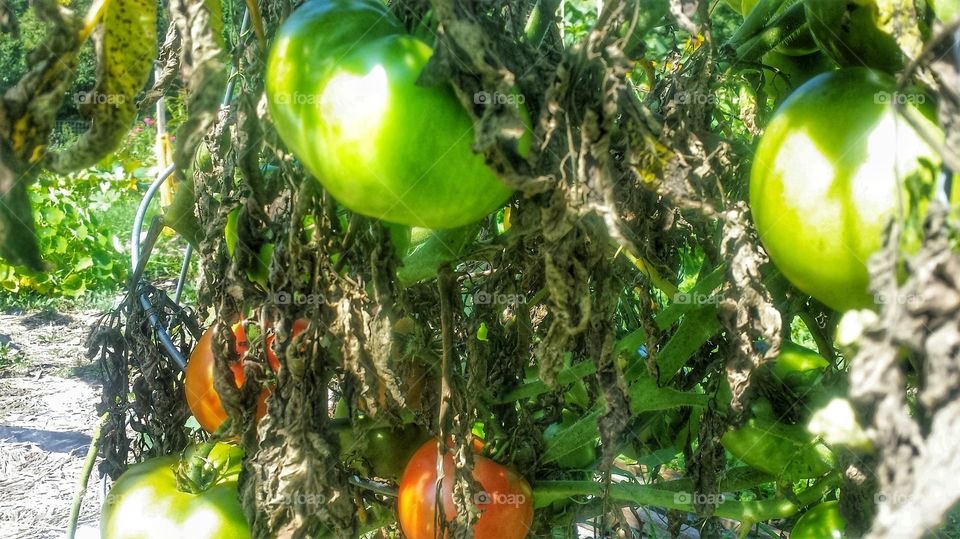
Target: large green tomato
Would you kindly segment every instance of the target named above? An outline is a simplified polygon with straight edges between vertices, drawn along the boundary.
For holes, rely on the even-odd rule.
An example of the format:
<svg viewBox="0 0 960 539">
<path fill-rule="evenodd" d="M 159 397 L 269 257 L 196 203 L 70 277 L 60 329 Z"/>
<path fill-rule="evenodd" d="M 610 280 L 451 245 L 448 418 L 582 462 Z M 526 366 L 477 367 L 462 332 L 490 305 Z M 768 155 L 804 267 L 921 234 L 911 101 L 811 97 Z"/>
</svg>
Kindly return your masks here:
<svg viewBox="0 0 960 539">
<path fill-rule="evenodd" d="M 383 7 L 355 1 L 312 0 L 296 11 L 280 29 L 269 58 L 267 77 L 267 98 L 280 137 L 307 168 L 339 202 L 355 212 L 396 223 L 435 229 L 453 228 L 474 222 L 500 207 L 512 192 L 471 148 L 474 137 L 473 121 L 449 86 L 419 87 L 417 81 L 433 52 L 422 40 L 402 33 L 400 26 Z M 529 136 L 521 138 L 521 154 L 529 151 Z M 339 33 L 333 37 L 323 33 L 332 29 Z"/>
<path fill-rule="evenodd" d="M 898 212 L 898 202 L 908 200 L 905 178 L 913 177 L 929 184 L 940 159 L 890 103 L 896 85 L 893 77 L 863 68 L 849 68 L 820 75 L 799 88 L 775 114 L 759 144 L 751 172 L 750 201 L 759 237 L 774 263 L 795 286 L 838 311 L 873 306 L 866 263 L 882 244 L 883 229 Z M 907 113 L 933 134 L 940 129 L 915 107 L 907 106 Z M 895 96 L 920 102 L 926 98 L 920 93 Z"/>
<path fill-rule="evenodd" d="M 791 539 L 841 539 L 847 523 L 840 512 L 838 501 L 827 501 L 819 504 L 808 510 L 795 524 L 790 535 Z"/>
<path fill-rule="evenodd" d="M 229 539 L 250 536 L 249 526 L 243 514 L 239 498 L 237 479 L 242 452 L 238 447 L 217 443 L 206 459 L 210 467 L 195 476 L 203 479 L 195 486 L 197 493 L 178 490 L 176 470 L 180 461 L 178 456 L 157 457 L 130 467 L 116 482 L 110 491 L 103 506 L 100 528 L 102 539 L 166 539 L 176 537 L 189 537 L 195 539 Z"/>
</svg>

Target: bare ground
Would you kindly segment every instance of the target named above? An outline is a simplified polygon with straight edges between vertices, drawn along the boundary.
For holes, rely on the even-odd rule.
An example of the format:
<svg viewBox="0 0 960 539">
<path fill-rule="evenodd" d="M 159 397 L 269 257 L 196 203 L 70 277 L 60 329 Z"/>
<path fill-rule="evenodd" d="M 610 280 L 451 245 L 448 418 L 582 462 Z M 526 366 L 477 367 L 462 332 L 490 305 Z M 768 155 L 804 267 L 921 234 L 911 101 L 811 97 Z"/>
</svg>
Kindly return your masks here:
<svg viewBox="0 0 960 539">
<path fill-rule="evenodd" d="M 82 467 L 97 421 L 95 406 L 101 392 L 95 365 L 85 357 L 84 342 L 96 312 L 61 313 L 44 311 L 16 315 L 0 314 L 0 538 L 43 538 L 64 536 L 74 495 L 77 491 Z M 99 476 L 94 468 L 81 510 L 78 537 L 96 537 L 101 496 Z"/>
</svg>

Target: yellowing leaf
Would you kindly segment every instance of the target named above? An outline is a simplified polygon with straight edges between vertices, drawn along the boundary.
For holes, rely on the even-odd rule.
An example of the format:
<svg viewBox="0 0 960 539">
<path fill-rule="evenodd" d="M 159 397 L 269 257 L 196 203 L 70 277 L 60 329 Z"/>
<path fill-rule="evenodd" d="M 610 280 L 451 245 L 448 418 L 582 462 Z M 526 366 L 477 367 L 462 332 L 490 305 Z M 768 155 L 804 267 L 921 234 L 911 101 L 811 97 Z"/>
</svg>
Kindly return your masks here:
<svg viewBox="0 0 960 539">
<path fill-rule="evenodd" d="M 93 36 L 97 57 L 97 83 L 92 91 L 72 96 L 80 101 L 81 112 L 91 119 L 91 127 L 71 147 L 60 153 L 50 155 L 46 166 L 61 174 L 91 166 L 113 151 L 123 140 L 136 116 L 135 97 L 142 91 L 151 72 L 156 52 L 156 4 L 147 0 L 107 0 L 100 24 L 94 30 Z"/>
</svg>

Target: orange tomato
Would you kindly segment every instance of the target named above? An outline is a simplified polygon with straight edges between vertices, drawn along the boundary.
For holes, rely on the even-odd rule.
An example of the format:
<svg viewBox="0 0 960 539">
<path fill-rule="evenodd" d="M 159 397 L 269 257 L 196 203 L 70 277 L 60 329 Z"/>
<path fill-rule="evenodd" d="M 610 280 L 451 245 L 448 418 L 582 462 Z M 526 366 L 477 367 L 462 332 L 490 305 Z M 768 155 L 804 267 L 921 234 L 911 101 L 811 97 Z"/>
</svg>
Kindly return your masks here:
<svg viewBox="0 0 960 539">
<path fill-rule="evenodd" d="M 214 359 L 211 346 L 215 331 L 215 326 L 210 326 L 198 341 L 187 364 L 185 379 L 185 392 L 188 405 L 202 428 L 211 433 L 215 432 L 227 418 L 227 414 L 213 385 L 214 375 Z M 241 387 L 245 381 L 243 359 L 250 347 L 243 322 L 238 322 L 232 326 L 236 341 L 236 347 L 240 360 L 230 366 L 237 388 Z M 279 362 L 272 348 L 274 337 L 271 333 L 266 339 L 267 359 L 275 373 L 279 370 Z M 255 418 L 259 420 L 266 413 L 266 401 L 272 389 L 268 387 L 263 390 L 258 399 Z M 294 337 L 305 329 L 308 323 L 304 320 L 296 320 L 293 331 Z"/>
<path fill-rule="evenodd" d="M 484 490 L 475 494 L 474 502 L 483 512 L 473 531 L 475 539 L 523 539 L 528 535 L 533 519 L 533 490 L 523 477 L 506 467 L 478 454 L 474 459 L 473 477 Z M 418 449 L 407 465 L 400 482 L 398 504 L 399 522 L 404 533 L 408 539 L 435 539 L 438 444 L 437 440 L 430 440 Z M 452 454 L 448 452 L 443 456 L 443 478 L 440 489 L 444 516 L 447 522 L 453 521 L 457 515 L 452 495 L 452 488 L 455 470 Z M 479 446 L 475 444 L 475 451 L 479 452 Z"/>
</svg>

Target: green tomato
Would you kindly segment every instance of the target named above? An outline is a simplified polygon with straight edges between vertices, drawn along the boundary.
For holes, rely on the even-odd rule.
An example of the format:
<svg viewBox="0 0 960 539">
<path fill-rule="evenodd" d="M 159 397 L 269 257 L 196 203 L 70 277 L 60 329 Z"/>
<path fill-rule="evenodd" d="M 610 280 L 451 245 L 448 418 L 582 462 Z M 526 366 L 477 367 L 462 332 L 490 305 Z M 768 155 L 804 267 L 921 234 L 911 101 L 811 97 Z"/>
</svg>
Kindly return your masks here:
<svg viewBox="0 0 960 539">
<path fill-rule="evenodd" d="M 721 439 L 721 444 L 736 458 L 752 467 L 770 474 L 782 480 L 791 481 L 820 477 L 834 468 L 836 460 L 830 450 L 820 443 L 816 443 L 811 435 L 801 425 L 786 425 L 770 419 L 768 411 L 765 417 L 755 417 L 739 428 L 725 433 Z"/>
<path fill-rule="evenodd" d="M 803 56 L 815 52 L 818 48 L 808 28 L 803 28 L 791 42 L 780 46 L 775 49 L 779 53 L 790 56 Z M 740 7 L 740 12 L 745 18 L 760 0 L 742 0 Z M 787 8 L 796 3 L 792 1 L 784 0 L 781 6 L 775 14 L 779 14 Z"/>
<path fill-rule="evenodd" d="M 475 222 L 500 207 L 513 192 L 486 166 L 483 156 L 473 153 L 473 121 L 449 85 L 421 86 L 416 83 L 433 52 L 426 42 L 402 33 L 399 23 L 380 6 L 373 8 L 366 2 L 339 2 L 314 0 L 295 12 L 280 29 L 267 64 L 267 93 L 269 108 L 281 138 L 305 166 L 340 203 L 358 213 L 401 224 L 438 229 L 452 228 Z M 520 153 L 529 152 L 530 135 L 521 138 Z M 322 33 L 335 28 L 340 34 L 331 37 Z"/>
<path fill-rule="evenodd" d="M 829 367 L 830 363 L 818 353 L 805 347 L 796 344 L 792 342 L 784 341 L 781 345 L 780 353 L 773 363 L 772 372 L 779 380 L 786 381 L 799 374 L 804 374 L 813 371 L 821 371 Z"/>
<path fill-rule="evenodd" d="M 208 470 L 196 493 L 178 490 L 176 471 L 180 460 L 177 456 L 158 457 L 130 467 L 114 484 L 103 506 L 100 526 L 102 539 L 165 539 L 173 537 L 188 537 L 199 539 L 250 537 L 250 529 L 242 511 L 238 491 L 237 478 L 242 451 L 226 444 L 217 444 L 206 458 L 219 471 Z"/>
<path fill-rule="evenodd" d="M 904 67 L 904 56 L 895 38 L 886 30 L 881 27 L 880 20 L 881 16 L 877 0 L 803 0 L 811 32 L 816 42 L 823 51 L 841 66 L 863 66 L 895 73 Z M 919 13 L 923 14 L 922 3 L 917 1 Z"/>
<path fill-rule="evenodd" d="M 416 424 L 408 424 L 397 427 L 384 426 L 379 422 L 360 414 L 346 427 L 338 430 L 338 434 L 342 459 L 347 465 L 360 471 L 368 476 L 391 480 L 399 480 L 408 461 L 420 446 L 432 436 Z M 338 419 L 349 419 L 349 410 L 345 400 L 341 398 L 336 404 L 334 417 Z"/>
<path fill-rule="evenodd" d="M 896 111 L 890 103 L 896 84 L 891 76 L 862 68 L 848 68 L 820 75 L 799 88 L 776 112 L 758 146 L 751 173 L 750 202 L 759 237 L 773 262 L 796 287 L 838 311 L 874 306 L 874 300 L 868 292 L 869 277 L 865 262 L 882 245 L 882 233 L 889 220 L 897 215 L 898 199 L 909 200 L 906 187 L 920 182 L 930 188 L 940 158 Z M 906 112 L 931 133 L 939 133 L 938 127 L 916 108 L 908 105 Z M 923 101 L 923 94 L 908 94 L 917 101 Z"/>
<path fill-rule="evenodd" d="M 827 501 L 819 504 L 808 510 L 795 524 L 790 535 L 791 539 L 841 539 L 847 523 L 841 514 L 838 501 Z"/>
<path fill-rule="evenodd" d="M 419 447 L 431 437 L 428 433 L 415 424 L 408 424 L 396 428 L 390 427 L 376 427 L 374 421 L 367 419 L 361 419 L 354 432 L 354 441 L 358 444 L 365 444 L 362 452 L 360 461 L 354 461 L 361 470 L 372 476 L 390 480 L 399 480 L 407 463 Z"/>
</svg>

